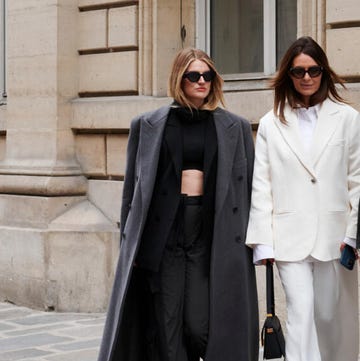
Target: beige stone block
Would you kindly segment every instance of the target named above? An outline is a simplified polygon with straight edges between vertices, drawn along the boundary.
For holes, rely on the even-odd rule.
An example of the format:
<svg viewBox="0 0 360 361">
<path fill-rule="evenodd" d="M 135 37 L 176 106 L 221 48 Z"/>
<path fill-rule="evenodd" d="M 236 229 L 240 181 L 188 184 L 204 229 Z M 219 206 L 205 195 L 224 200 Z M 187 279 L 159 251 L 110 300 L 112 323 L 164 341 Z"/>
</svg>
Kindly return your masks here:
<svg viewBox="0 0 360 361">
<path fill-rule="evenodd" d="M 127 145 L 128 141 L 128 134 L 116 134 L 114 135 L 107 135 L 107 174 L 111 176 L 124 176 L 125 172 L 126 154 Z"/>
<path fill-rule="evenodd" d="M 115 97 L 93 98 L 82 98 L 74 100 L 72 104 L 73 109 L 72 128 L 75 129 L 94 129 L 98 128 L 105 129 L 129 129 L 131 120 L 132 119 L 142 113 L 153 110 L 165 105 L 170 104 L 172 100 L 169 98 L 138 96 L 130 96 L 126 97 Z"/>
<path fill-rule="evenodd" d="M 77 134 L 75 141 L 76 156 L 85 175 L 100 176 L 106 176 L 105 149 L 105 139 L 104 135 L 98 134 Z"/>
<path fill-rule="evenodd" d="M 359 21 L 360 17 L 360 11 L 359 0 L 326 0 L 326 23 L 330 24 L 334 23 L 354 21 Z"/>
<path fill-rule="evenodd" d="M 269 89 L 265 91 L 237 92 L 226 93 L 225 99 L 226 103 L 227 109 L 243 117 L 252 123 L 258 123 L 261 117 L 267 113 L 271 109 L 273 105 L 273 100 L 272 93 Z"/>
<path fill-rule="evenodd" d="M 107 216 L 112 222 L 119 223 L 120 221 L 120 214 L 122 194 L 123 185 L 123 181 L 101 180 L 89 180 L 88 194 L 89 200 Z"/>
<path fill-rule="evenodd" d="M 32 98 L 33 103 L 38 100 L 31 97 L 54 97 L 54 101 L 56 100 L 57 84 L 57 75 L 58 65 L 56 55 L 52 54 L 44 54 L 42 55 L 19 56 L 9 59 L 7 68 L 8 84 L 7 88 L 8 94 L 8 106 L 10 109 L 11 105 L 12 97 L 17 96 L 26 96 Z"/>
<path fill-rule="evenodd" d="M 6 153 L 6 137 L 5 135 L 1 135 L 0 138 L 0 161 L 4 160 Z"/>
<path fill-rule="evenodd" d="M 61 311 L 84 312 L 104 312 L 107 307 L 111 290 L 118 251 L 119 239 L 118 231 L 110 232 L 72 232 L 60 231 L 48 233 L 48 278 L 56 282 L 57 298 L 56 310 Z"/>
<path fill-rule="evenodd" d="M 8 114 L 7 110 L 7 106 L 5 105 L 1 106 L 0 107 L 0 130 L 5 130 L 7 127 L 7 114 Z"/>
<path fill-rule="evenodd" d="M 359 58 L 354 54 L 360 54 L 360 27 L 357 28 L 332 29 L 328 29 L 326 33 L 327 43 L 326 48 L 329 61 L 334 70 L 342 76 L 360 76 Z"/>
<path fill-rule="evenodd" d="M 79 49 L 87 49 L 102 48 L 106 47 L 106 31 L 107 33 L 106 25 L 106 14 L 107 10 L 99 10 L 95 11 L 81 12 L 79 15 Z"/>
<path fill-rule="evenodd" d="M 14 195 L 2 194 L 0 197 L 0 226 L 46 229 L 51 220 L 63 213 L 73 205 L 83 200 L 85 198 L 80 196 L 76 197 L 43 197 L 19 195 Z"/>
<path fill-rule="evenodd" d="M 130 6 L 128 7 L 109 9 L 109 47 L 122 46 L 138 46 L 138 37 L 137 33 L 138 29 L 138 6 Z"/>
<path fill-rule="evenodd" d="M 52 5 L 53 1 L 45 1 L 41 6 L 37 5 L 38 1 L 29 1 L 28 5 L 21 1 L 7 1 L 8 10 L 7 13 L 7 30 L 8 44 L 7 50 L 9 59 L 15 57 L 19 57 L 50 54 L 56 53 L 57 45 L 56 39 L 58 30 L 57 7 Z"/>
<path fill-rule="evenodd" d="M 9 228 L 0 227 L 0 274 L 4 275 L 5 274 L 22 275 L 20 274 L 26 275 L 30 278 L 39 278 L 43 277 L 44 260 L 45 252 L 43 245 L 41 234 L 38 233 L 34 234 L 26 234 L 26 232 Z"/>
<path fill-rule="evenodd" d="M 56 140 L 56 131 L 49 129 L 43 129 L 23 130 L 9 129 L 7 133 L 7 140 L 12 147 L 7 147 L 7 158 L 16 160 L 25 164 L 30 160 L 40 168 L 45 166 L 49 166 L 53 165 L 56 158 L 57 151 Z"/>
<path fill-rule="evenodd" d="M 350 102 L 350 105 L 360 112 L 360 83 L 350 83 L 346 84 L 346 90 L 341 89 L 343 88 L 339 88 L 340 94 L 346 99 Z"/>
<path fill-rule="evenodd" d="M 56 122 L 56 98 L 52 96 L 47 96 L 46 94 L 37 96 L 30 94 L 26 95 L 25 90 L 21 90 L 22 95 L 18 94 L 15 96 L 11 96 L 8 101 L 8 117 L 11 121 L 8 121 L 8 127 L 19 129 L 26 129 L 30 130 L 35 129 L 49 128 L 51 125 L 51 120 Z M 53 123 L 54 128 L 57 123 Z"/>
<path fill-rule="evenodd" d="M 79 0 L 79 4 L 80 8 L 82 6 L 96 5 L 109 4 L 116 3 L 127 2 L 127 0 Z"/>
<path fill-rule="evenodd" d="M 79 85 L 79 92 L 94 91 L 117 91 L 126 90 L 137 91 L 137 54 L 136 50 L 131 52 L 124 52 L 100 54 L 88 55 L 84 55 L 80 57 Z"/>
<path fill-rule="evenodd" d="M 106 220 L 108 231 L 92 231 L 86 230 L 80 231 L 68 230 L 47 231 L 30 228 L 20 228 L 0 227 L 0 291 L 0 298 L 8 300 L 17 304 L 39 309 L 74 312 L 104 312 L 107 307 L 111 290 L 116 262 L 119 252 L 119 229 Z M 85 224 L 88 213 L 86 208 L 84 214 L 78 214 L 78 218 Z"/>
</svg>

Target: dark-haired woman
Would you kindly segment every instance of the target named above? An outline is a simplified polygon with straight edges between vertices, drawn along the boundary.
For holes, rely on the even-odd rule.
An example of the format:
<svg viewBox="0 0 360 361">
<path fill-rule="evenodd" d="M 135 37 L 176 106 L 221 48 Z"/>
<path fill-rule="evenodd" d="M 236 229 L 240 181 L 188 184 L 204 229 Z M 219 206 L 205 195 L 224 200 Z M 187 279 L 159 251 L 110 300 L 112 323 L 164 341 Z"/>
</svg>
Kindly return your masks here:
<svg viewBox="0 0 360 361">
<path fill-rule="evenodd" d="M 121 215 L 121 243 L 119 261 L 98 361 L 199 361 L 200 357 L 207 361 L 258 361 L 258 313 L 256 283 L 251 249 L 245 245 L 245 236 L 248 220 L 253 164 L 253 144 L 250 123 L 218 106 L 223 103 L 222 80 L 210 58 L 201 50 L 189 48 L 179 52 L 175 58 L 169 80 L 169 89 L 175 103 L 135 118 L 131 125 Z"/>
<path fill-rule="evenodd" d="M 358 112 L 345 103 L 336 88 L 335 83 L 344 84 L 330 67 L 326 55 L 319 45 L 310 37 L 302 37 L 292 44 L 281 61 L 278 72 L 272 83 L 275 94 L 274 109 L 261 119 L 257 135 L 252 200 L 247 238 L 247 244 L 254 248 L 254 262 L 263 263 L 267 260 L 275 260 L 285 293 L 287 304 L 287 314 L 286 361 L 358 361 L 358 301 L 357 268 L 350 272 L 339 263 L 340 251 L 346 243 L 355 248 L 358 205 L 360 190 L 360 117 Z"/>
</svg>

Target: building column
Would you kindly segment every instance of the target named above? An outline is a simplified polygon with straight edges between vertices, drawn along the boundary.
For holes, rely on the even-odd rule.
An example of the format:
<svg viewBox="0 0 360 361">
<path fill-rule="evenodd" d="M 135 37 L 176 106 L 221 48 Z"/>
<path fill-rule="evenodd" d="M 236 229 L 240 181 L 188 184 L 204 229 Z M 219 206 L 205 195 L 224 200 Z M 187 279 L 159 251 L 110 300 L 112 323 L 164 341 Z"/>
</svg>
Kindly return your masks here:
<svg viewBox="0 0 360 361">
<path fill-rule="evenodd" d="M 72 114 L 71 102 L 78 94 L 78 65 L 77 42 L 78 10 L 76 1 L 70 0 L 8 1 L 7 14 L 8 35 L 7 50 L 7 94 L 6 155 L 0 166 L 0 266 L 0 296 L 13 302 L 40 308 L 79 311 L 100 311 L 106 309 L 111 279 L 112 265 L 114 261 L 117 227 L 86 199 L 87 182 L 76 159 L 73 133 L 70 127 Z"/>
</svg>

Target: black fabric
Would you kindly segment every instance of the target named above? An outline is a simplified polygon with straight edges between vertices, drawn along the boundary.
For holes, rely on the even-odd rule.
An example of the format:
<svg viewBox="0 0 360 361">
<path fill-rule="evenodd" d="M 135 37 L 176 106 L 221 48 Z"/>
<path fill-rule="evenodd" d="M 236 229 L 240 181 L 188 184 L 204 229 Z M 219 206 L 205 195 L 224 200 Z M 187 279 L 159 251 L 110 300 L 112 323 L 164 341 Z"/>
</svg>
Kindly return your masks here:
<svg viewBox="0 0 360 361">
<path fill-rule="evenodd" d="M 259 329 L 257 294 L 252 250 L 244 244 L 249 213 L 254 154 L 251 126 L 246 120 L 225 110 L 218 108 L 212 114 L 214 119 L 213 124 L 216 128 L 215 141 L 211 143 L 204 160 L 205 169 L 209 169 L 216 163 L 215 171 L 216 179 L 216 212 L 212 211 L 214 218 L 210 224 L 213 235 L 211 241 L 209 335 L 205 361 L 253 361 L 258 360 L 259 345 L 258 341 Z M 161 145 L 164 139 L 170 106 L 167 106 L 138 117 L 131 122 L 121 213 L 121 246 L 101 344 L 97 361 L 149 361 L 139 352 L 139 347 L 144 348 L 144 335 L 143 318 L 138 316 L 147 306 L 148 300 L 143 296 L 142 281 L 138 276 L 149 271 L 134 266 L 146 221 L 149 215 L 159 161 Z M 179 164 L 176 146 L 178 138 L 177 128 L 173 125 L 166 136 L 167 146 L 172 164 Z M 204 178 L 205 184 L 211 181 L 211 174 Z M 203 195 L 203 205 L 208 202 L 206 194 Z M 133 350 L 134 354 L 125 353 L 124 344 L 127 350 Z"/>
<path fill-rule="evenodd" d="M 165 128 L 161 147 L 156 179 L 149 211 L 143 233 L 142 239 L 137 256 L 137 263 L 140 267 L 157 272 L 159 269 L 163 252 L 179 207 L 181 195 L 181 173 L 183 158 L 182 142 L 178 140 L 182 138 L 182 115 L 188 120 L 189 113 L 185 110 L 181 111 L 181 108 L 171 108 Z M 214 202 L 216 183 L 217 155 L 217 144 L 216 131 L 212 113 L 207 111 L 200 113 L 203 119 L 206 119 L 204 129 L 205 133 L 204 166 L 204 180 L 203 211 L 202 216 L 204 225 L 203 230 L 203 238 L 211 242 L 213 231 L 214 207 Z"/>
<path fill-rule="evenodd" d="M 274 287 L 273 268 L 273 264 L 268 261 L 266 265 L 266 285 L 267 307 L 267 317 L 264 323 L 261 334 L 261 340 L 264 347 L 264 351 L 263 356 L 264 359 L 276 359 L 285 356 L 285 341 L 283 333 L 280 322 L 278 318 L 275 314 Z"/>
<path fill-rule="evenodd" d="M 202 238 L 202 205 L 196 204 L 202 201 L 197 197 L 182 197 L 181 210 L 170 240 L 166 246 L 159 273 L 149 273 L 149 286 L 153 293 L 155 316 L 158 329 L 162 342 L 158 342 L 160 350 L 158 361 L 199 361 L 200 357 L 204 358 L 208 339 L 209 313 L 209 282 L 210 254 L 209 243 Z M 154 341 L 149 341 L 150 350 Z"/>
</svg>

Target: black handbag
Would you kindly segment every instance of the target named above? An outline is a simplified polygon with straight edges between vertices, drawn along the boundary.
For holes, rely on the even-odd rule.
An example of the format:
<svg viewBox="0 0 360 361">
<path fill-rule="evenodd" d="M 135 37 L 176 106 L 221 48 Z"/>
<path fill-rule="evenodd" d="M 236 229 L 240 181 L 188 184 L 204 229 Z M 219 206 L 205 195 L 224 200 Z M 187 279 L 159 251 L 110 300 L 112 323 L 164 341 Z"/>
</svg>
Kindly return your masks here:
<svg viewBox="0 0 360 361">
<path fill-rule="evenodd" d="M 272 359 L 281 358 L 283 355 L 285 358 L 285 340 L 281 326 L 279 318 L 275 314 L 274 291 L 274 286 L 273 265 L 269 260 L 266 264 L 266 284 L 267 306 L 267 317 L 264 323 L 261 333 L 261 340 L 263 348 L 263 359 Z"/>
</svg>

